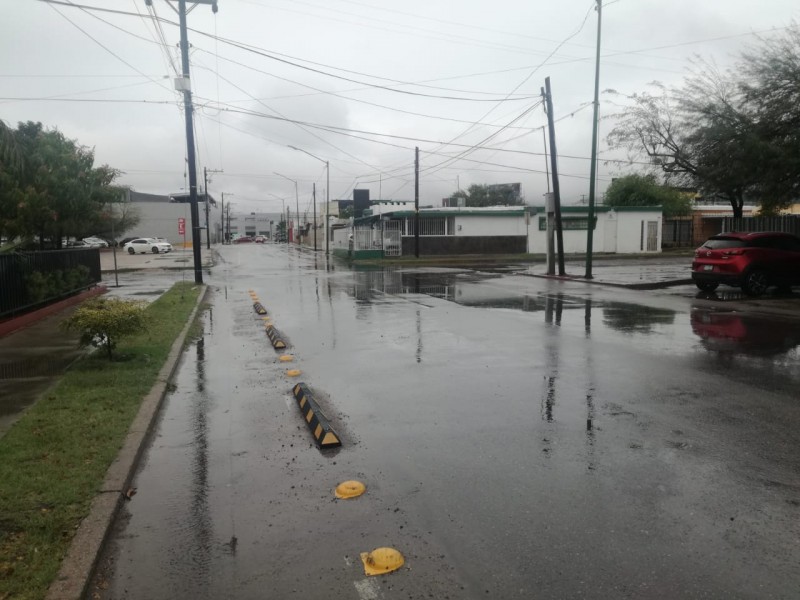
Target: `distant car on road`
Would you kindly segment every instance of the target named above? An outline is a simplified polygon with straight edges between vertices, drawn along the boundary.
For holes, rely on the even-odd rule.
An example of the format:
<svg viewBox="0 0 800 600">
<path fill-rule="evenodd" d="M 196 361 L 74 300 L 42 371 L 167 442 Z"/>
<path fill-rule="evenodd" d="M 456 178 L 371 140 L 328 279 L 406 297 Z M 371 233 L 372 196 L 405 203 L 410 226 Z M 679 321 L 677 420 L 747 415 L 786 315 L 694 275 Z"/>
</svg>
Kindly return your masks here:
<svg viewBox="0 0 800 600">
<path fill-rule="evenodd" d="M 171 252 L 173 248 L 169 242 L 152 238 L 136 238 L 126 243 L 123 247 L 129 254 L 146 253 L 151 253 L 155 254 Z"/>
<path fill-rule="evenodd" d="M 247 236 L 243 236 L 233 240 L 233 242 L 237 244 L 244 243 L 250 243 L 254 242 L 254 238 Z"/>
<path fill-rule="evenodd" d="M 98 237 L 91 236 L 83 239 L 83 240 L 88 246 L 93 247 L 97 247 L 106 248 L 109 246 L 108 242 Z"/>
<path fill-rule="evenodd" d="M 65 248 L 88 248 L 93 247 L 85 241 L 81 240 L 69 240 L 64 243 Z"/>
<path fill-rule="evenodd" d="M 268 239 L 264 236 L 256 236 L 253 241 L 256 243 L 265 243 L 267 240 Z"/>
<path fill-rule="evenodd" d="M 695 257 L 692 263 L 692 279 L 700 290 L 713 292 L 721 283 L 741 288 L 744 293 L 751 296 L 761 296 L 770 286 L 775 286 L 784 291 L 791 291 L 791 286 L 800 284 L 800 238 L 791 234 L 775 232 L 755 232 L 751 233 L 724 233 L 711 237 L 695 251 Z"/>
</svg>

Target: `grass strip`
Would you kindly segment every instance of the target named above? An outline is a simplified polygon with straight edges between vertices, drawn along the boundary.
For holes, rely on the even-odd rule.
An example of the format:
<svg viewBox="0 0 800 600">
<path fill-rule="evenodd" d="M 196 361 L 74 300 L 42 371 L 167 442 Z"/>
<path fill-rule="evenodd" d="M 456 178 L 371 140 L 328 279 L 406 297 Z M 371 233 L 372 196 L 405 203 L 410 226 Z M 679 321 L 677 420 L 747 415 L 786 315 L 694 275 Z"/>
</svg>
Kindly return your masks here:
<svg viewBox="0 0 800 600">
<path fill-rule="evenodd" d="M 42 599 L 57 573 L 74 534 L 102 483 L 107 470 L 119 451 L 143 398 L 153 386 L 174 342 L 185 325 L 201 291 L 193 283 L 178 283 L 147 308 L 149 327 L 146 333 L 120 340 L 114 361 L 109 361 L 104 352 L 95 352 L 76 362 L 55 387 L 36 403 L 0 441 L 0 600 L 8 598 Z"/>
</svg>

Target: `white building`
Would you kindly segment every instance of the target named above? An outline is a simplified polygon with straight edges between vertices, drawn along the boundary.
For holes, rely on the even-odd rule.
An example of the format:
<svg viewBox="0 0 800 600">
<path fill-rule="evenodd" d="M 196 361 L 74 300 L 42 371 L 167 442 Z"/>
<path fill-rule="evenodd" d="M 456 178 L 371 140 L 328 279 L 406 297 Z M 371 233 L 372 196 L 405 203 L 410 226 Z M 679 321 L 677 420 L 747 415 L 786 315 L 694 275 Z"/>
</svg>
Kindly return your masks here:
<svg viewBox="0 0 800 600">
<path fill-rule="evenodd" d="M 501 206 L 480 208 L 446 207 L 420 210 L 420 255 L 501 254 L 546 253 L 546 215 L 544 207 Z M 354 228 L 335 232 L 330 246 L 337 255 L 351 255 L 355 258 L 374 258 L 415 254 L 415 212 L 403 210 L 365 217 L 356 221 Z M 603 206 L 595 207 L 595 218 L 593 236 L 593 251 L 605 253 L 644 253 L 661 251 L 662 212 L 660 207 L 627 207 L 615 209 Z M 567 206 L 561 208 L 564 254 L 577 254 L 586 252 L 588 224 L 588 208 L 584 206 Z"/>
</svg>

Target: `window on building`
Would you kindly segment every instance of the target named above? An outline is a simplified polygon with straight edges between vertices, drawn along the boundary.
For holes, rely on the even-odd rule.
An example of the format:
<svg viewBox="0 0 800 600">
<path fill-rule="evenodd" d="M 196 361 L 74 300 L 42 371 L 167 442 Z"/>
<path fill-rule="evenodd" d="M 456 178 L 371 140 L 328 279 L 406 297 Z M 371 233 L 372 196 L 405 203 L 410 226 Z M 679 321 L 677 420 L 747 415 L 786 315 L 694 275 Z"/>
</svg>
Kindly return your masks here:
<svg viewBox="0 0 800 600">
<path fill-rule="evenodd" d="M 588 230 L 588 216 L 586 217 L 562 217 L 562 226 L 563 230 Z M 546 217 L 540 216 L 539 219 L 539 231 L 547 231 L 547 221 Z M 593 220 L 593 230 L 596 229 L 597 221 L 597 216 Z"/>
</svg>

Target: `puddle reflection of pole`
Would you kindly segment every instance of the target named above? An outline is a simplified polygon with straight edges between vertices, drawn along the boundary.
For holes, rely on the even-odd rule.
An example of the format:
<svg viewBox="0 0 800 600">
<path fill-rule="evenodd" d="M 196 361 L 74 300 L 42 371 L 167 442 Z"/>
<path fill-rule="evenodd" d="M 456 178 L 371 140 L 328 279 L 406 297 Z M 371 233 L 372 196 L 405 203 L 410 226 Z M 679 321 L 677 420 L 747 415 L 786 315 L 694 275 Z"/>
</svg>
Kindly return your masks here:
<svg viewBox="0 0 800 600">
<path fill-rule="evenodd" d="M 589 340 L 591 332 L 591 319 L 592 303 L 591 299 L 585 299 L 584 321 L 586 342 L 584 344 L 585 353 L 586 389 L 586 432 L 587 454 L 587 467 L 591 470 L 595 470 L 595 443 L 596 439 L 595 416 L 595 376 L 592 347 Z"/>
<path fill-rule="evenodd" d="M 192 394 L 196 401 L 193 408 L 192 423 L 194 436 L 193 443 L 194 452 L 192 474 L 193 478 L 191 508 L 191 522 L 196 544 L 190 551 L 191 560 L 197 568 L 196 575 L 199 579 L 192 582 L 201 589 L 207 588 L 210 583 L 210 574 L 207 567 L 210 563 L 212 539 L 213 535 L 208 508 L 208 418 L 209 400 L 205 390 L 205 339 L 201 336 L 196 345 L 197 394 Z"/>
<path fill-rule="evenodd" d="M 330 309 L 331 317 L 330 315 L 331 330 L 332 344 L 332 348 L 335 349 L 337 340 L 335 324 L 335 316 L 332 299 L 332 288 L 330 278 L 327 282 L 327 292 L 328 302 Z"/>
<path fill-rule="evenodd" d="M 559 331 L 555 328 L 560 326 L 563 308 L 563 296 L 559 294 L 555 298 L 549 294 L 545 298 L 545 305 L 544 316 L 546 324 L 551 325 L 547 329 L 547 337 L 548 341 L 545 348 L 546 362 L 545 386 L 542 397 L 542 418 L 549 423 L 554 421 L 554 412 L 556 401 L 556 384 L 558 377 L 559 349 Z"/>
<path fill-rule="evenodd" d="M 421 360 L 423 345 L 422 339 L 421 316 L 421 312 L 418 308 L 416 311 L 416 323 L 417 335 L 418 339 L 416 353 L 416 362 L 421 364 Z"/>
</svg>

